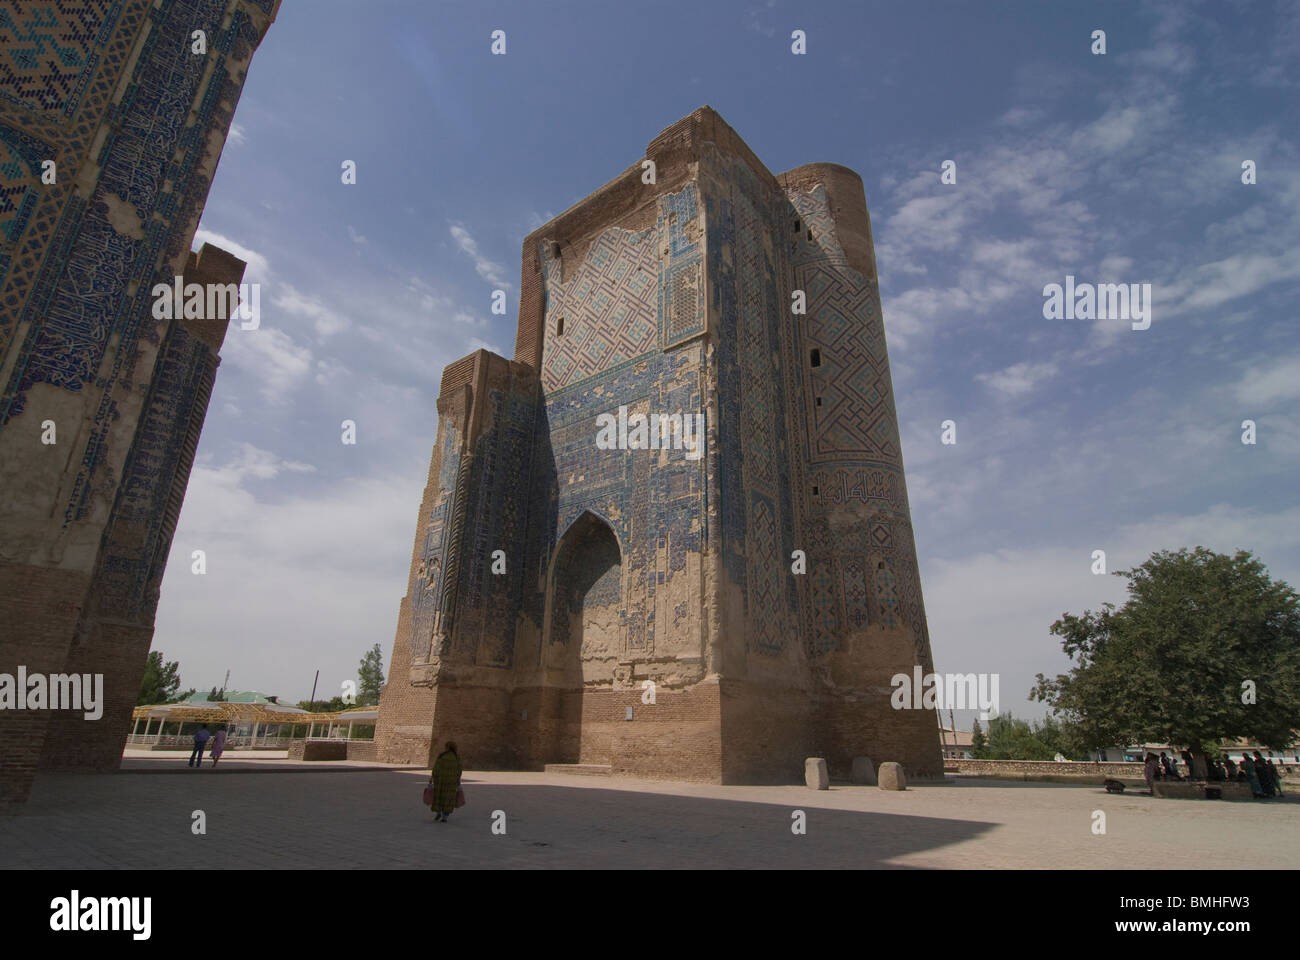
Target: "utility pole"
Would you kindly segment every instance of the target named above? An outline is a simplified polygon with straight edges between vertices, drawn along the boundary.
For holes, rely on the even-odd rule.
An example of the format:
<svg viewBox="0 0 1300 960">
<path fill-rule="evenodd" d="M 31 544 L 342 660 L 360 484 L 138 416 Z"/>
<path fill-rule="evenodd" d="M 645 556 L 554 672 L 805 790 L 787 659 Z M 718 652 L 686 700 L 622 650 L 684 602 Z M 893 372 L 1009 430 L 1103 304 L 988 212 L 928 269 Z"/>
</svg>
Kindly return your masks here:
<svg viewBox="0 0 1300 960">
<path fill-rule="evenodd" d="M 319 670 L 317 670 L 313 684 L 313 688 L 311 698 L 311 708 L 312 712 L 315 712 L 315 694 L 319 677 Z"/>
</svg>

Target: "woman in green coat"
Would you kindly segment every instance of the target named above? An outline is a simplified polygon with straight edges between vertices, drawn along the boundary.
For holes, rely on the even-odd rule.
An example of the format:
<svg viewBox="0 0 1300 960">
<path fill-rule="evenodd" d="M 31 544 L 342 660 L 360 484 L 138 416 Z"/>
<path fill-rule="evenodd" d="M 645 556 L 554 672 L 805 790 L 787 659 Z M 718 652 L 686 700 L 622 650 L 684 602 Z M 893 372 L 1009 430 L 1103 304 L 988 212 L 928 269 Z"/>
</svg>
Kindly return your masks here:
<svg viewBox="0 0 1300 960">
<path fill-rule="evenodd" d="M 448 741 L 444 752 L 437 757 L 432 769 L 432 780 L 434 788 L 434 802 L 432 807 L 437 822 L 446 822 L 454 809 L 462 772 L 462 767 L 455 743 Z"/>
</svg>

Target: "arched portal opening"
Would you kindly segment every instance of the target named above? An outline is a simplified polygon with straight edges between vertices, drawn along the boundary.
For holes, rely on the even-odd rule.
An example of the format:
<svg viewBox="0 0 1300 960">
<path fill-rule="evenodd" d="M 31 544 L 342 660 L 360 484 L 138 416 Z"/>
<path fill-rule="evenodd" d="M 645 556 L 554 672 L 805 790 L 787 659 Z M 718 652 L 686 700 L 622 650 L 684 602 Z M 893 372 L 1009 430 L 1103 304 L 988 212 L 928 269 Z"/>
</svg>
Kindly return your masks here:
<svg viewBox="0 0 1300 960">
<path fill-rule="evenodd" d="M 551 762 L 609 763 L 609 739 L 582 725 L 584 692 L 611 684 L 621 645 L 622 577 L 621 553 L 616 535 L 604 520 L 586 511 L 565 532 L 556 551 L 551 578 L 550 617 L 546 655 L 548 682 L 558 696 L 558 724 Z"/>
</svg>

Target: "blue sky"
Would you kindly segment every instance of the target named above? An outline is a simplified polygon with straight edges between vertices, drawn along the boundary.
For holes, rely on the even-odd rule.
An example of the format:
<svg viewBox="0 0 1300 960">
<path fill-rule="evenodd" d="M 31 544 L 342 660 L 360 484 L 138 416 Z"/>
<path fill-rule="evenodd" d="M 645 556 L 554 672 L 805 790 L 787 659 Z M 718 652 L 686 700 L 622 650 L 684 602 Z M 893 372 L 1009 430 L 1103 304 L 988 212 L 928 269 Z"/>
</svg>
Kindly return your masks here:
<svg viewBox="0 0 1300 960">
<path fill-rule="evenodd" d="M 354 675 L 362 652 L 378 641 L 388 664 L 436 422 L 435 400 L 442 366 L 481 346 L 513 355 L 522 236 L 635 163 L 657 132 L 706 102 L 719 111 L 774 173 L 816 160 L 842 163 L 863 175 L 872 222 L 912 510 L 936 668 L 1001 675 L 1002 710 L 1041 716 L 1024 698 L 1035 674 L 1067 666 L 1049 626 L 1060 614 L 1123 599 L 1123 580 L 1091 575 L 1091 551 L 1105 549 L 1109 570 L 1132 566 L 1160 548 L 1254 549 L 1276 576 L 1300 585 L 1300 344 L 1295 303 L 1300 289 L 1300 16 L 1287 4 L 654 3 L 465 3 L 287 0 L 253 63 L 197 235 L 247 259 L 246 280 L 262 283 L 262 329 L 230 331 L 163 587 L 154 646 L 180 662 L 184 685 L 207 689 L 231 670 L 231 686 L 305 700 L 317 668 L 326 697 Z M 1152 325 L 1043 319 L 1043 287 L 1071 274 L 1081 282 L 1152 283 Z M 357 421 L 357 445 L 340 444 L 341 420 Z M 489 54 L 492 30 L 506 30 L 507 55 Z M 191 550 L 206 550 L 207 575 L 190 574 Z M 507 291 L 508 315 L 490 314 L 491 292 Z M 807 32 L 807 55 L 791 55 L 791 30 Z M 957 444 L 940 444 L 940 422 L 957 421 Z M 1245 418 L 1257 422 L 1258 444 L 1240 443 Z M 357 162 L 357 184 L 340 183 L 342 161 Z M 1106 55 L 1090 53 L 1094 29 L 1106 30 Z M 939 182 L 943 161 L 956 161 L 957 184 Z M 1241 183 L 1241 161 L 1256 162 L 1257 184 Z"/>
</svg>

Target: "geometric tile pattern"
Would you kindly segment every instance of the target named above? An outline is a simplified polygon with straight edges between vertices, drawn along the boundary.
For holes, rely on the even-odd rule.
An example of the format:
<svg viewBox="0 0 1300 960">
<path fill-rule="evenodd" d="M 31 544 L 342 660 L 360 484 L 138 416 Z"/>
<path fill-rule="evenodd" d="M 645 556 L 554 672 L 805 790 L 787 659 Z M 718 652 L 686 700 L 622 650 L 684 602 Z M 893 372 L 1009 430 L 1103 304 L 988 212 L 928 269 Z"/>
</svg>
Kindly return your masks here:
<svg viewBox="0 0 1300 960">
<path fill-rule="evenodd" d="M 109 109 L 116 109 L 111 102 L 123 68 L 135 49 L 135 42 L 148 14 L 155 20 L 160 16 L 150 0 L 125 0 L 113 6 L 95 39 L 99 47 L 76 82 L 83 85 L 79 98 L 53 113 L 0 96 L 0 114 L 22 113 L 21 128 L 41 147 L 37 153 L 40 159 L 56 159 L 60 175 L 56 184 L 40 186 L 34 210 L 22 236 L 14 235 L 8 268 L 0 285 L 0 353 L 7 352 L 21 315 L 26 312 L 30 321 L 40 316 L 31 309 L 47 302 L 54 279 L 50 274 L 61 268 L 62 255 L 73 237 L 85 204 L 73 195 L 71 172 L 79 171 Z M 0 427 L 4 423 L 17 381 L 12 378 L 9 384 L 0 383 Z M 17 369 L 20 373 L 35 345 L 35 326 L 19 349 Z M 4 6 L 10 21 L 16 23 L 32 5 L 16 0 Z M 22 65 L 9 61 L 9 72 L 21 72 Z M 70 116 L 67 111 L 70 106 L 76 109 Z M 77 30 L 75 20 L 69 32 Z"/>
<path fill-rule="evenodd" d="M 795 269 L 796 281 L 808 296 L 807 314 L 802 341 L 805 354 L 816 348 L 820 355 L 820 366 L 809 369 L 812 389 L 804 391 L 804 403 L 811 429 L 809 461 L 813 463 L 848 458 L 896 460 L 899 452 L 893 396 L 883 330 L 876 314 L 875 286 L 834 257 L 804 257 Z M 820 185 L 795 207 L 809 225 L 824 230 L 819 224 L 826 208 L 814 202 L 825 194 Z"/>
<path fill-rule="evenodd" d="M 118 0 L 1 0 L 0 6 L 0 98 L 36 111 L 72 115 L 98 62 L 99 50 L 111 32 L 123 4 Z"/>
<path fill-rule="evenodd" d="M 835 538 L 807 537 L 817 552 L 808 562 L 827 564 L 829 584 L 808 583 L 813 623 L 825 622 L 832 607 L 840 618 L 840 631 L 860 631 L 867 623 L 913 626 L 920 662 L 928 662 L 928 643 L 898 439 L 894 403 L 877 286 L 852 267 L 839 243 L 824 185 L 809 190 L 788 193 L 788 215 L 794 227 L 790 248 L 794 283 L 807 297 L 807 314 L 790 325 L 793 361 L 784 372 L 788 394 L 796 405 L 795 432 L 804 455 L 793 466 L 801 476 L 799 505 L 814 518 L 836 511 L 842 520 L 855 515 L 851 533 Z M 839 648 L 838 641 L 815 631 L 808 650 L 815 655 Z M 806 529 L 815 534 L 822 526 L 816 521 Z M 843 507 L 861 504 L 849 514 Z"/>
<path fill-rule="evenodd" d="M 898 625 L 899 605 L 898 586 L 896 577 L 884 562 L 879 565 L 884 568 L 875 570 L 873 579 L 877 603 L 883 625 L 888 629 L 893 629 Z"/>
<path fill-rule="evenodd" d="M 866 564 L 862 559 L 852 558 L 840 562 L 847 627 L 858 631 L 869 623 L 869 591 L 866 573 Z"/>
<path fill-rule="evenodd" d="M 17 242 L 24 234 L 40 199 L 40 183 L 41 161 L 50 157 L 52 151 L 39 141 L 16 129 L 0 124 L 0 282 L 2 282 Z"/>
<path fill-rule="evenodd" d="M 658 346 L 658 257 L 656 229 L 633 233 L 620 230 L 605 231 L 593 242 L 571 283 L 558 284 L 559 262 L 548 262 L 548 288 L 556 293 L 547 306 L 547 332 L 542 370 L 544 387 L 549 390 L 564 387 L 641 356 Z M 563 322 L 563 333 L 557 333 L 559 322 Z"/>
<path fill-rule="evenodd" d="M 539 253 L 547 292 L 541 386 L 548 391 L 574 386 L 651 354 L 678 345 L 704 332 L 704 288 L 701 278 L 701 249 L 688 235 L 687 228 L 697 218 L 696 189 L 689 183 L 679 192 L 661 197 L 655 226 L 635 233 L 615 228 L 604 231 L 591 243 L 575 273 L 562 282 L 562 266 L 544 242 Z"/>
<path fill-rule="evenodd" d="M 411 644 L 414 660 L 423 661 L 439 610 L 450 646 L 435 652 L 481 666 L 511 667 L 517 626 L 521 617 L 538 626 L 540 638 L 558 648 L 576 634 L 578 608 L 608 606 L 616 600 L 623 655 L 653 656 L 659 631 L 669 631 L 678 643 L 691 634 L 683 604 L 661 610 L 668 622 L 656 623 L 657 599 L 706 547 L 705 459 L 687 459 L 687 450 L 603 450 L 596 445 L 596 416 L 617 413 L 619 407 L 693 416 L 703 413 L 701 350 L 684 342 L 704 328 L 702 290 L 688 276 L 702 245 L 689 239 L 687 228 L 697 216 L 693 184 L 660 199 L 656 226 L 640 232 L 608 227 L 595 236 L 567 277 L 544 241 L 538 250 L 545 298 L 541 375 L 510 372 L 507 384 L 501 359 L 487 360 L 494 379 L 470 386 L 477 427 L 472 448 L 457 455 L 448 436 L 452 421 L 440 401 L 438 494 L 413 571 Z M 590 557 L 572 544 L 586 532 L 608 530 L 615 546 L 594 582 L 582 581 L 581 597 L 564 597 L 565 572 L 580 574 Z M 506 575 L 491 574 L 491 552 L 506 550 Z M 679 341 L 664 350 L 665 318 Z M 550 663 L 568 656 L 557 649 L 544 654 Z M 677 291 L 665 305 L 659 296 L 665 288 Z M 661 267 L 680 281 L 662 282 Z M 441 573 L 440 586 L 420 586 Z M 560 591 L 548 599 L 547 584 Z"/>
<path fill-rule="evenodd" d="M 222 0 L 0 0 L 0 352 L 8 375 L 0 385 L 0 429 L 23 412 L 31 387 L 44 383 L 71 392 L 96 390 L 84 411 L 90 422 L 83 449 L 74 454 L 68 500 L 58 505 L 64 524 L 87 517 L 93 492 L 110 501 L 90 593 L 102 618 L 152 625 L 162 575 L 213 383 L 216 351 L 180 323 L 155 321 L 150 315 L 152 285 L 172 280 L 172 268 L 161 263 L 186 251 L 210 182 L 198 168 L 211 136 L 224 134 L 239 97 L 243 67 L 227 69 L 230 56 L 247 61 L 260 38 L 247 13 Z M 194 29 L 206 30 L 210 50 L 202 57 L 191 52 L 188 39 Z M 125 434 L 130 445 L 115 448 L 120 475 L 110 475 L 108 452 Z M 131 205 L 118 211 L 139 221 L 134 231 L 109 212 L 118 201 Z M 40 181 L 44 159 L 57 162 L 57 181 Z"/>
<path fill-rule="evenodd" d="M 98 375 L 105 388 L 65 515 L 67 521 L 83 518 L 107 442 L 115 408 L 114 389 L 122 387 L 134 361 L 133 345 L 141 335 L 155 336 L 148 321 L 153 283 L 170 281 L 171 267 L 160 266 L 165 251 L 177 245 L 209 183 L 197 170 L 212 125 L 224 128 L 230 117 L 214 118 L 220 101 L 235 102 L 239 89 L 230 90 L 224 67 L 228 49 L 248 26 L 246 15 L 237 12 L 225 30 L 220 30 L 226 0 L 191 0 L 185 8 L 178 6 L 149 32 L 141 50 L 140 63 L 113 134 L 105 145 L 102 170 L 90 203 L 75 224 L 75 238 L 60 268 L 30 357 L 22 371 L 11 413 L 22 410 L 24 391 L 39 381 L 76 391 Z M 147 226 L 141 239 L 119 233 L 108 216 L 108 201 L 114 197 L 132 202 Z M 211 40 L 208 57 L 194 56 L 187 43 L 195 23 L 206 25 Z M 119 342 L 107 372 L 100 370 L 107 343 L 115 336 Z M 212 62 L 217 68 L 204 88 L 205 67 Z M 172 192 L 161 192 L 164 179 L 172 181 Z M 57 236 L 51 256 L 60 252 Z"/>
<path fill-rule="evenodd" d="M 809 572 L 809 582 L 813 614 L 812 631 L 812 648 L 817 653 L 826 653 L 838 648 L 840 640 L 840 625 L 839 608 L 833 568 L 828 562 L 817 562 Z"/>
<path fill-rule="evenodd" d="M 430 655 L 438 652 L 430 649 L 437 615 L 445 588 L 443 573 L 446 563 L 448 520 L 453 501 L 451 491 L 455 490 L 460 461 L 456 431 L 444 426 L 440 431 L 441 449 L 434 452 L 439 459 L 437 479 L 440 498 L 434 502 L 428 517 L 422 518 L 423 536 L 417 549 L 417 563 L 410 595 L 411 611 L 411 628 L 410 639 L 412 662 L 426 662 Z"/>
<path fill-rule="evenodd" d="M 758 182 L 747 164 L 725 155 L 713 154 L 726 172 L 717 196 L 707 198 L 709 280 L 718 319 L 719 412 L 720 416 L 723 558 L 733 582 L 745 585 L 745 641 L 748 649 L 759 654 L 773 655 L 800 641 L 799 579 L 790 575 L 790 555 L 795 541 L 786 409 L 780 369 L 786 365 L 781 327 L 787 309 L 786 293 L 777 287 L 784 268 L 780 253 L 763 240 L 774 236 L 777 215 L 766 187 Z"/>
<path fill-rule="evenodd" d="M 209 383 L 206 345 L 149 317 L 152 284 L 171 281 L 172 270 L 161 262 L 182 252 L 206 194 L 210 179 L 196 169 L 214 131 L 224 132 L 239 97 L 242 71 L 226 71 L 228 56 L 248 58 L 260 37 L 246 12 L 230 12 L 230 0 L 118 0 L 110 3 L 55 0 L 18 3 L 0 1 L 0 155 L 0 210 L 0 351 L 12 358 L 8 379 L 0 385 L 0 428 L 23 411 L 29 389 L 40 382 L 71 391 L 99 388 L 97 400 L 87 409 L 91 425 L 61 514 L 64 524 L 86 518 L 93 491 L 117 491 L 97 573 L 102 604 L 116 604 L 116 616 L 151 620 L 161 568 L 174 526 L 175 485 L 188 479 L 191 441 L 201 426 Z M 117 476 L 107 475 L 107 454 L 122 398 L 147 389 L 132 445 Z M 142 236 L 120 232 L 109 215 L 110 202 L 130 202 L 143 227 Z M 143 341 L 158 349 L 147 384 L 133 383 Z M 190 52 L 189 37 L 194 28 L 208 31 L 209 53 L 200 57 Z M 79 171 L 95 175 L 88 200 L 71 190 Z M 57 161 L 57 183 L 39 184 L 41 159 Z M 119 526 L 131 542 L 118 550 L 113 543 Z M 119 85 L 128 57 L 135 59 L 126 84 Z"/>
</svg>

